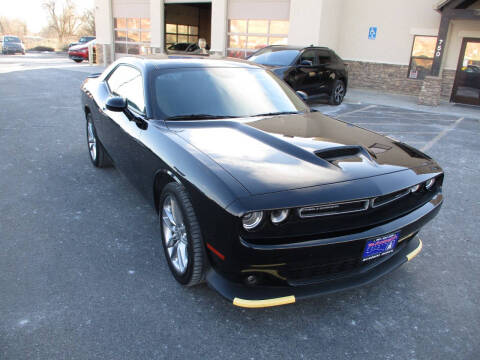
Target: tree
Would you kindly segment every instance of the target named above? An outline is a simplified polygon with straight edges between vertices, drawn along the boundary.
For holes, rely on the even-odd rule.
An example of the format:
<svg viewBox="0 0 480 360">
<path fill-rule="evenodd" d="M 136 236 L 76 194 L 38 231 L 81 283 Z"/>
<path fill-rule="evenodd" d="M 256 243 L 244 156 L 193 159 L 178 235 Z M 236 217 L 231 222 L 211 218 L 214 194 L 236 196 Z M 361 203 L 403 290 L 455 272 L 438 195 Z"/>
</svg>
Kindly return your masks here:
<svg viewBox="0 0 480 360">
<path fill-rule="evenodd" d="M 79 34 L 81 35 L 90 36 L 95 35 L 95 18 L 94 9 L 89 9 L 85 10 L 81 18 L 81 25 Z"/>
<path fill-rule="evenodd" d="M 28 34 L 27 27 L 26 23 L 20 20 L 16 19 L 12 19 L 5 17 L 0 17 L 0 34 L 5 34 L 14 35 L 18 36 L 23 37 Z"/>
<path fill-rule="evenodd" d="M 49 27 L 55 34 L 60 44 L 63 44 L 65 40 L 72 36 L 76 35 L 78 28 L 80 24 L 80 20 L 76 13 L 75 5 L 72 0 L 43 0 L 43 6 L 48 15 Z"/>
</svg>

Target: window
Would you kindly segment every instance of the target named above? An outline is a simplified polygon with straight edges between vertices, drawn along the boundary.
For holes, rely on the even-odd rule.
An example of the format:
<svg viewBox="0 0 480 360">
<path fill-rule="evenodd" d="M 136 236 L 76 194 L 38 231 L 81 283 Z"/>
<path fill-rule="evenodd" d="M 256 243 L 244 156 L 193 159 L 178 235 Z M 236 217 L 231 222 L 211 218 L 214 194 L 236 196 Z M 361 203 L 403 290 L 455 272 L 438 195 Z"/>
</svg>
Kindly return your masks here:
<svg viewBox="0 0 480 360">
<path fill-rule="evenodd" d="M 287 66 L 291 65 L 298 55 L 299 55 L 300 51 L 291 49 L 279 48 L 265 48 L 260 50 L 250 57 L 249 60 L 259 64 L 274 66 Z"/>
<path fill-rule="evenodd" d="M 118 53 L 124 53 L 138 55 L 143 55 L 147 53 L 147 49 L 150 45 L 150 40 L 151 36 L 150 29 L 150 19 L 146 18 L 114 18 L 115 51 Z"/>
<path fill-rule="evenodd" d="M 230 19 L 228 29 L 228 44 L 227 55 L 233 57 L 246 58 L 258 50 L 268 45 L 287 45 L 289 22 L 282 20 L 254 20 Z"/>
<path fill-rule="evenodd" d="M 412 79 L 424 79 L 426 75 L 430 74 L 433 62 L 437 37 L 433 36 L 423 36 L 415 35 L 412 50 L 410 63 L 409 68 L 408 77 Z"/>
<path fill-rule="evenodd" d="M 300 64 L 304 61 L 308 61 L 312 65 L 316 64 L 315 59 L 315 52 L 312 50 L 306 50 L 301 56 L 298 62 Z"/>
<path fill-rule="evenodd" d="M 309 110 L 289 86 L 272 73 L 259 69 L 235 68 L 180 68 L 178 69 L 161 69 L 154 72 L 151 76 L 152 99 L 157 118 L 195 114 L 207 114 L 219 116 L 225 116 L 242 117 L 274 112 L 297 111 L 304 112 Z"/>
<path fill-rule="evenodd" d="M 119 65 L 108 78 L 107 82 L 111 92 L 115 95 L 125 97 L 129 105 L 136 110 L 143 113 L 145 109 L 144 93 L 143 88 L 143 80 L 140 71 L 130 66 L 124 65 Z"/>
<path fill-rule="evenodd" d="M 323 65 L 324 65 L 328 64 L 332 62 L 331 55 L 331 53 L 327 50 L 317 50 L 318 62 L 318 64 Z"/>
<path fill-rule="evenodd" d="M 166 24 L 165 33 L 165 42 L 167 49 L 174 50 L 180 50 L 178 49 L 174 49 L 173 45 L 177 43 L 185 43 L 185 44 L 198 42 L 198 26 L 187 25 L 175 24 Z M 185 49 L 189 46 L 185 45 Z"/>
</svg>

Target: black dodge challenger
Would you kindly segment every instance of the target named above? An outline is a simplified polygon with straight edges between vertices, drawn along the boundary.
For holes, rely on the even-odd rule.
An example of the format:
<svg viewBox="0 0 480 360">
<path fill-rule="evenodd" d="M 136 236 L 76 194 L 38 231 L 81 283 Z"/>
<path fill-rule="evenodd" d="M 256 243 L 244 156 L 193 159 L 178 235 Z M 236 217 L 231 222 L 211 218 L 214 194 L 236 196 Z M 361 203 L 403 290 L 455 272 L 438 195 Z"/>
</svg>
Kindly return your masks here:
<svg viewBox="0 0 480 360">
<path fill-rule="evenodd" d="M 159 215 L 160 237 L 170 270 L 177 281 L 188 286 L 205 282 L 234 304 L 243 307 L 263 307 L 292 303 L 299 299 L 350 288 L 371 282 L 416 256 L 423 246 L 417 235 L 421 228 L 437 214 L 443 201 L 442 193 L 443 171 L 436 162 L 415 148 L 353 125 L 336 120 L 311 110 L 289 86 L 269 71 L 255 64 L 225 59 L 190 58 L 186 59 L 156 59 L 124 58 L 115 62 L 101 74 L 92 75 L 82 84 L 82 104 L 85 115 L 88 146 L 92 163 L 98 167 L 113 165 L 123 172 L 154 206 Z"/>
</svg>

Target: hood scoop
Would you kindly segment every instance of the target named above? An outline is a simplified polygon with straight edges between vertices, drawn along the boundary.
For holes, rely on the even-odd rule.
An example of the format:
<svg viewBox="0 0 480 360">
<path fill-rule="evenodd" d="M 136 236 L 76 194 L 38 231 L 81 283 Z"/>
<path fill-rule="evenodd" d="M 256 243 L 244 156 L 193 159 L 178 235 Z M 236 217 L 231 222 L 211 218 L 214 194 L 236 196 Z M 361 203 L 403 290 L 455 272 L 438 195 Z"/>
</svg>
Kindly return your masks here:
<svg viewBox="0 0 480 360">
<path fill-rule="evenodd" d="M 370 161 L 373 161 L 370 153 L 361 146 L 340 146 L 338 147 L 333 147 L 321 150 L 315 151 L 315 154 L 322 159 L 331 163 L 338 166 L 336 162 L 345 161 L 362 161 L 362 158 L 366 158 Z"/>
</svg>

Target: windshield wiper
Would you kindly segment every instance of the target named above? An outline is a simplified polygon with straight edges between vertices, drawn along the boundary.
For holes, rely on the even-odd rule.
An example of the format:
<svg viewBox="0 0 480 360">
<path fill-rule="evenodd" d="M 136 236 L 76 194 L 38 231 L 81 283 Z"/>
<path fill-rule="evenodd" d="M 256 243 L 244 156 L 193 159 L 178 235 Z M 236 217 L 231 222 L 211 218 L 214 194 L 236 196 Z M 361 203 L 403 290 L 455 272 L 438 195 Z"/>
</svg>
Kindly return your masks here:
<svg viewBox="0 0 480 360">
<path fill-rule="evenodd" d="M 232 118 L 236 118 L 237 116 L 222 115 L 202 114 L 186 114 L 182 115 L 177 115 L 168 117 L 164 120 L 191 120 L 210 119 L 217 119 Z"/>
<path fill-rule="evenodd" d="M 290 114 L 299 114 L 302 112 L 296 111 L 283 111 L 279 112 L 272 112 L 268 113 L 256 114 L 249 117 L 267 116 L 281 115 Z"/>
</svg>

